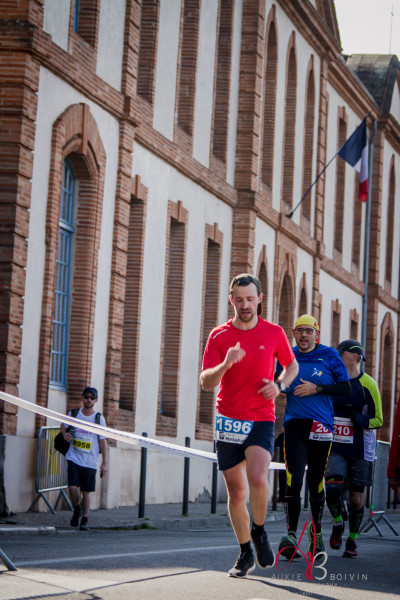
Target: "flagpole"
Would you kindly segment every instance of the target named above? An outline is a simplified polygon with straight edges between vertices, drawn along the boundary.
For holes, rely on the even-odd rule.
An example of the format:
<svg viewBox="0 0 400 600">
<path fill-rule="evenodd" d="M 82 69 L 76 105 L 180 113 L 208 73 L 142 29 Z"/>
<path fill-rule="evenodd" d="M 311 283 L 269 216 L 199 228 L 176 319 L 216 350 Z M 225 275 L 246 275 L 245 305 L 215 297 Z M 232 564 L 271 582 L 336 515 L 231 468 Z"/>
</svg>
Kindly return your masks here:
<svg viewBox="0 0 400 600">
<path fill-rule="evenodd" d="M 300 201 L 298 203 L 292 211 L 286 215 L 289 219 L 290 218 L 292 217 L 294 213 L 304 200 L 307 196 L 311 190 L 318 181 L 328 167 L 333 161 L 336 157 L 339 151 L 332 157 L 332 158 L 325 166 L 311 185 L 304 194 Z"/>
<path fill-rule="evenodd" d="M 377 126 L 375 119 L 372 124 L 372 134 L 369 145 L 368 166 L 368 196 L 366 210 L 365 230 L 364 249 L 364 277 L 365 289 L 363 298 L 362 311 L 361 334 L 361 342 L 364 348 L 366 347 L 367 313 L 368 309 L 368 290 L 369 268 L 369 256 L 370 234 L 371 212 L 371 202 L 372 182 L 373 162 L 374 140 L 376 134 Z"/>
<path fill-rule="evenodd" d="M 318 175 L 314 181 L 304 194 L 300 201 L 298 203 L 293 210 L 286 215 L 290 219 L 299 206 L 300 206 L 311 190 L 323 174 L 327 168 L 333 161 L 337 156 L 348 144 L 351 139 L 355 136 L 357 131 L 364 122 L 368 117 L 371 111 L 369 111 L 359 126 L 355 130 L 351 136 L 347 139 L 332 158 L 325 166 L 321 172 Z M 348 157 L 341 155 L 343 159 L 349 162 Z M 349 164 L 354 167 L 353 163 Z"/>
</svg>

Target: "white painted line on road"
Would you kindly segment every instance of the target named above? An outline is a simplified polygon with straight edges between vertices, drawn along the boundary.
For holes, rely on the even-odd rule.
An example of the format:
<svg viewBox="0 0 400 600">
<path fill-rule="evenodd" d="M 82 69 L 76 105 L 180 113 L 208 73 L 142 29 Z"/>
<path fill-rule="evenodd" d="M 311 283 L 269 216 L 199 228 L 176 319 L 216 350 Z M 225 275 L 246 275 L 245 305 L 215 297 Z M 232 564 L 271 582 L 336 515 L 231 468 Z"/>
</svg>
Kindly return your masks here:
<svg viewBox="0 0 400 600">
<path fill-rule="evenodd" d="M 52 565 L 52 566 L 65 563 L 73 563 L 85 561 L 94 561 L 116 559 L 166 555 L 171 554 L 200 552 L 216 550 L 216 551 L 237 548 L 237 544 L 231 544 L 229 545 L 201 547 L 190 547 L 165 550 L 159 550 L 138 552 L 101 555 L 97 554 L 90 556 L 86 555 L 77 557 L 56 558 L 22 561 L 15 561 L 15 565 L 18 567 L 34 567 Z"/>
</svg>

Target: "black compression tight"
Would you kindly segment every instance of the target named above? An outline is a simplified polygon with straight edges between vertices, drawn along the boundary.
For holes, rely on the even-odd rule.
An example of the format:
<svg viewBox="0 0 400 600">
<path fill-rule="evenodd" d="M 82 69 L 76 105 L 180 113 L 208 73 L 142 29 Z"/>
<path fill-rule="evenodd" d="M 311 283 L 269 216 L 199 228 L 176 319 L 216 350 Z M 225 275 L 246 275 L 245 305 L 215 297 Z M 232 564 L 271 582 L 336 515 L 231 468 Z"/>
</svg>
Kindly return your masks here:
<svg viewBox="0 0 400 600">
<path fill-rule="evenodd" d="M 324 487 L 324 475 L 332 441 L 309 440 L 312 423 L 312 419 L 292 419 L 286 424 L 285 431 L 284 449 L 287 477 L 285 503 L 286 519 L 289 532 L 296 532 L 301 508 L 301 501 L 300 497 L 306 465 L 308 465 L 307 480 L 310 497 L 310 505 L 312 516 L 317 534 L 321 529 L 321 520 L 325 498 Z"/>
</svg>

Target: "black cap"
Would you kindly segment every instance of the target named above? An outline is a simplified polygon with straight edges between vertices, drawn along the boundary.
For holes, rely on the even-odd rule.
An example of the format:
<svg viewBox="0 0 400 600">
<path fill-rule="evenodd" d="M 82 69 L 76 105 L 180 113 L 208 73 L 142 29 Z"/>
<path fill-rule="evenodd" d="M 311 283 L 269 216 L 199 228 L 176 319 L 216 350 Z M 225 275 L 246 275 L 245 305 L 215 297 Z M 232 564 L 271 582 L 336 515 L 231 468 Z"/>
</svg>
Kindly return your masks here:
<svg viewBox="0 0 400 600">
<path fill-rule="evenodd" d="M 252 283 L 257 287 L 258 296 L 262 294 L 261 284 L 258 278 L 248 273 L 243 273 L 233 278 L 233 280 L 231 281 L 229 290 L 231 295 L 234 285 L 242 286 L 246 286 Z M 257 313 L 259 316 L 262 312 L 262 302 L 260 302 L 257 307 Z"/>
<path fill-rule="evenodd" d="M 98 393 L 96 388 L 91 387 L 87 387 L 83 390 L 82 395 L 83 396 L 87 395 L 85 394 L 91 393 L 95 398 L 96 400 L 98 397 Z"/>
<path fill-rule="evenodd" d="M 360 342 L 359 341 L 350 339 L 351 340 L 345 340 L 341 342 L 340 343 L 337 348 L 337 349 L 340 354 L 344 352 L 345 351 L 358 354 L 362 358 L 365 360 L 365 353 L 363 348 Z"/>
</svg>

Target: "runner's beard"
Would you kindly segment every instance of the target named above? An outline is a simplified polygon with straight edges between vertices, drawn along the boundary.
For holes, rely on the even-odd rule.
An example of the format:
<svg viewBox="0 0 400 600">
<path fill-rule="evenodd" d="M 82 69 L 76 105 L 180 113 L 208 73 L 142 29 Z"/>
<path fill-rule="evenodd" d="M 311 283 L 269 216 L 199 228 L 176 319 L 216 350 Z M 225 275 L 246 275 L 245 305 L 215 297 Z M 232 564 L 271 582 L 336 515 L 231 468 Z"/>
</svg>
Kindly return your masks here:
<svg viewBox="0 0 400 600">
<path fill-rule="evenodd" d="M 246 311 L 246 313 L 244 316 L 241 309 L 238 313 L 238 315 L 239 319 L 243 322 L 248 322 L 252 320 L 256 314 L 255 311 Z"/>
</svg>

